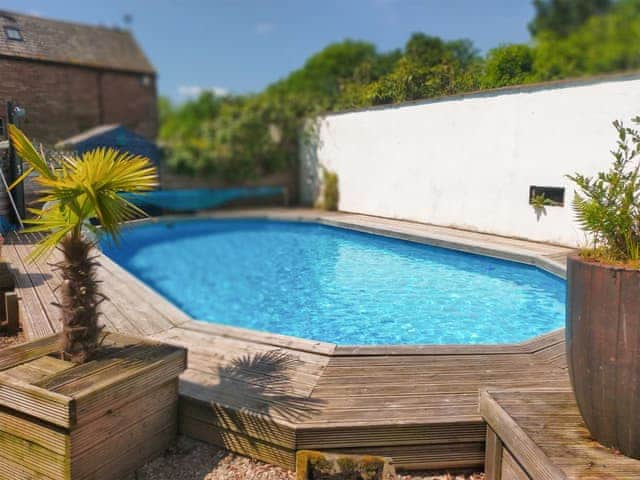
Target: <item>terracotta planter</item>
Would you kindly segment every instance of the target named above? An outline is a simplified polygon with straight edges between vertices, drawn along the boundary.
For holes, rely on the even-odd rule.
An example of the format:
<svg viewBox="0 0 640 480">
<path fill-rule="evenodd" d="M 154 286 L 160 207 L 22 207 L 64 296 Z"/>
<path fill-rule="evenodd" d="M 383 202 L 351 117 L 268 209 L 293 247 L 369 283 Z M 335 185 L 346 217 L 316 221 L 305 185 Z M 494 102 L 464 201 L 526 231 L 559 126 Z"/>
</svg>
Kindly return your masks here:
<svg viewBox="0 0 640 480">
<path fill-rule="evenodd" d="M 640 270 L 604 265 L 583 260 L 576 255 L 568 259 L 567 326 L 566 330 L 567 358 L 570 376 L 579 409 L 592 436 L 604 446 L 616 448 L 626 455 L 635 458 L 640 458 Z"/>
</svg>

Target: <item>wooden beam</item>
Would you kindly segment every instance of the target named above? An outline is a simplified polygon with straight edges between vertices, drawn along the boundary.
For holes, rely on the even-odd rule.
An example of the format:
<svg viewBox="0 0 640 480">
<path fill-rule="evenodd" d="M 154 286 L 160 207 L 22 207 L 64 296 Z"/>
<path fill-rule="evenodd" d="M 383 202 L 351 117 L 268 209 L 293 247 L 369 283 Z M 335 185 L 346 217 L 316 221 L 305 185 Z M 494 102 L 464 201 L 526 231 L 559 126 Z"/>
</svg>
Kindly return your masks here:
<svg viewBox="0 0 640 480">
<path fill-rule="evenodd" d="M 13 291 L 11 292 L 5 292 L 4 297 L 4 307 L 6 322 L 6 330 L 8 335 L 17 335 L 19 328 L 19 305 L 17 293 Z"/>
<path fill-rule="evenodd" d="M 487 426 L 485 449 L 485 476 L 486 480 L 501 480 L 502 476 L 502 468 L 503 446 L 502 442 L 491 427 Z"/>
</svg>

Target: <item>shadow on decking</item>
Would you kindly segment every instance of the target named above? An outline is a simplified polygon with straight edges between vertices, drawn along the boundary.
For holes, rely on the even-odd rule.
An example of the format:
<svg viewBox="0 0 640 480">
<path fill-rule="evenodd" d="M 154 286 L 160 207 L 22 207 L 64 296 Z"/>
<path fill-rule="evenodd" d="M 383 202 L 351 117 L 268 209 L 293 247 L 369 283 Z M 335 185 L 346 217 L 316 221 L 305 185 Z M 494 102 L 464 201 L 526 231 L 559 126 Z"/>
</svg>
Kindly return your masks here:
<svg viewBox="0 0 640 480">
<path fill-rule="evenodd" d="M 309 397 L 301 392 L 297 392 L 293 387 L 297 383 L 293 377 L 301 363 L 298 358 L 280 350 L 272 350 L 267 352 L 251 355 L 247 354 L 233 360 L 230 365 L 219 369 L 220 382 L 219 389 L 234 388 L 239 395 L 261 399 L 266 403 L 258 409 L 258 413 L 269 414 L 276 414 L 290 421 L 299 421 L 315 413 L 322 403 Z"/>
<path fill-rule="evenodd" d="M 15 268 L 12 268 L 12 273 L 14 277 L 16 285 L 28 285 L 30 284 L 34 287 L 40 286 L 46 284 L 48 280 L 52 279 L 52 275 L 33 271 L 23 272 Z"/>
<path fill-rule="evenodd" d="M 303 421 L 317 414 L 326 402 L 310 398 L 312 387 L 301 384 L 296 377 L 304 366 L 298 358 L 281 350 L 273 350 L 265 352 L 243 355 L 230 360 L 226 365 L 211 369 L 219 383 L 214 385 L 199 383 L 191 379 L 181 379 L 181 392 L 197 392 L 198 403 L 202 406 L 206 397 L 207 416 L 211 415 L 215 424 L 224 429 L 245 435 L 248 442 L 253 443 L 253 437 L 267 439 L 279 434 L 278 420 L 293 423 Z M 192 416 L 191 412 L 184 412 L 188 416 Z"/>
</svg>

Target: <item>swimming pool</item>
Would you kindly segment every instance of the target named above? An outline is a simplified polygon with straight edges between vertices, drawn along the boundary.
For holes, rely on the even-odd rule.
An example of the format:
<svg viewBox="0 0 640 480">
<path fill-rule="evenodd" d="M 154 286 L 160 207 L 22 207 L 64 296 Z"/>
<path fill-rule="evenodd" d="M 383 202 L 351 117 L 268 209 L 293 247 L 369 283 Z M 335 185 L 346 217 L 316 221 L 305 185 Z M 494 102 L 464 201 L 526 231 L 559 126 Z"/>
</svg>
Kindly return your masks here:
<svg viewBox="0 0 640 480">
<path fill-rule="evenodd" d="M 345 345 L 424 344 L 494 344 L 518 342 L 564 326 L 565 281 L 560 278 L 528 265 L 319 224 L 257 219 L 192 219 L 143 223 L 125 230 L 121 245 L 102 243 L 103 251 L 117 263 L 177 305 L 195 319 Z"/>
</svg>

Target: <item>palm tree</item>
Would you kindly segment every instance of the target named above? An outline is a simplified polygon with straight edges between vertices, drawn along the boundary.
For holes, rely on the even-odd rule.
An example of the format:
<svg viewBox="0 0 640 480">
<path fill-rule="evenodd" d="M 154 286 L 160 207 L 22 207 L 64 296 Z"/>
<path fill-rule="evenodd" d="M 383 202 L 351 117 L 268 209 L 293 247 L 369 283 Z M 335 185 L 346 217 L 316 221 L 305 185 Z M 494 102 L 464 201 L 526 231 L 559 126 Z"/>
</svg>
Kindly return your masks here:
<svg viewBox="0 0 640 480">
<path fill-rule="evenodd" d="M 77 363 L 83 363 L 90 359 L 100 344 L 101 330 L 98 320 L 98 306 L 103 298 L 99 291 L 97 278 L 95 256 L 91 253 L 96 243 L 85 234 L 91 231 L 96 239 L 99 235 L 106 235 L 117 241 L 122 222 L 145 215 L 143 211 L 121 196 L 120 192 L 143 192 L 153 189 L 157 183 L 156 171 L 147 158 L 106 148 L 99 148 L 78 156 L 65 157 L 55 169 L 49 165 L 43 153 L 39 153 L 22 131 L 9 124 L 9 138 L 16 152 L 30 166 L 10 189 L 21 182 L 33 172 L 37 172 L 36 181 L 42 188 L 40 201 L 45 205 L 40 209 L 29 209 L 35 218 L 24 220 L 30 227 L 23 232 L 42 232 L 46 233 L 31 254 L 31 259 L 35 260 L 49 253 L 57 246 L 62 251 L 63 260 L 57 264 L 61 271 L 63 280 L 59 306 L 62 312 L 62 348 L 65 358 Z M 89 221 L 95 217 L 101 226 L 95 227 Z"/>
</svg>

